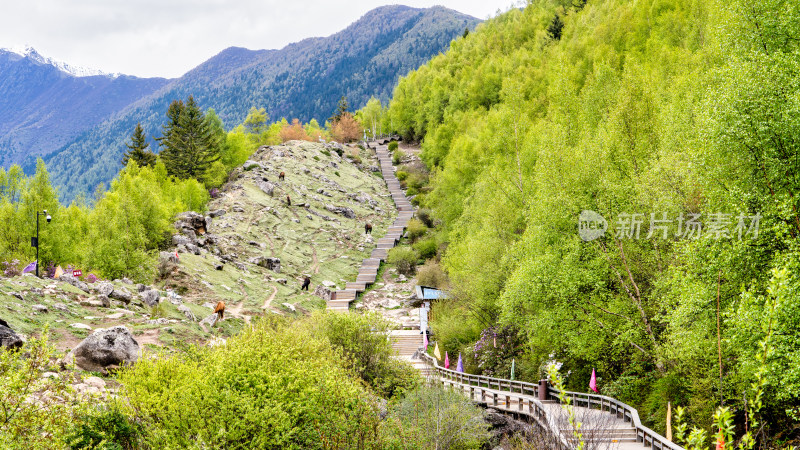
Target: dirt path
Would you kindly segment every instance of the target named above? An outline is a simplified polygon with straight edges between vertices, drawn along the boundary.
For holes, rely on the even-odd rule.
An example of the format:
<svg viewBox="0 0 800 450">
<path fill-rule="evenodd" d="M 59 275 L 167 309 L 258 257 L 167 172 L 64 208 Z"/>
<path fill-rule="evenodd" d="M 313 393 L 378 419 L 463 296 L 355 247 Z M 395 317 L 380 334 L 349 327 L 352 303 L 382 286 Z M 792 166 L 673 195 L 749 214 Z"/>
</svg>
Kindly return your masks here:
<svg viewBox="0 0 800 450">
<path fill-rule="evenodd" d="M 277 287 L 276 286 L 272 286 L 273 291 L 269 298 L 267 299 L 262 307 L 265 310 L 269 308 L 272 302 L 278 291 Z"/>
</svg>

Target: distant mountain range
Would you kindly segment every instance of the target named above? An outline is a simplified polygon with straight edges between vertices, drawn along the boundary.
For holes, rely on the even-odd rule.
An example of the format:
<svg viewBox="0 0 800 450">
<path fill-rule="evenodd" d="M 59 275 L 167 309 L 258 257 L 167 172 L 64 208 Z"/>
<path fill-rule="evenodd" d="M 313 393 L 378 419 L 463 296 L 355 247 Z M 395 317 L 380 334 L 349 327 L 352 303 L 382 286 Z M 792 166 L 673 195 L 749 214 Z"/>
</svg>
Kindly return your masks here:
<svg viewBox="0 0 800 450">
<path fill-rule="evenodd" d="M 21 50 L 0 49 L 0 165 L 7 166 L 14 162 L 34 167 L 36 156 L 44 156 L 72 142 L 76 136 L 99 124 L 112 114 L 166 85 L 168 80 L 160 78 L 145 79 L 128 76 L 110 75 L 71 66 L 44 57 L 31 48 Z"/>
<path fill-rule="evenodd" d="M 158 136 L 169 102 L 192 95 L 202 108 L 214 108 L 228 128 L 242 122 L 251 106 L 265 107 L 271 119 L 296 118 L 305 121 L 315 118 L 322 124 L 335 111 L 339 98 L 345 95 L 353 110 L 363 106 L 372 95 L 387 102 L 399 77 L 420 66 L 433 56 L 447 49 L 451 41 L 479 23 L 478 19 L 441 7 L 422 9 L 394 5 L 374 9 L 339 33 L 323 38 L 309 38 L 277 50 L 251 50 L 233 47 L 226 49 L 178 79 L 144 79 L 121 75 L 78 76 L 38 55 L 0 50 L 0 164 L 21 163 L 28 173 L 33 170 L 36 157 L 43 156 L 64 201 L 80 193 L 92 191 L 99 183 L 108 183 L 118 171 L 125 143 L 137 122 L 141 122 L 148 136 Z"/>
</svg>

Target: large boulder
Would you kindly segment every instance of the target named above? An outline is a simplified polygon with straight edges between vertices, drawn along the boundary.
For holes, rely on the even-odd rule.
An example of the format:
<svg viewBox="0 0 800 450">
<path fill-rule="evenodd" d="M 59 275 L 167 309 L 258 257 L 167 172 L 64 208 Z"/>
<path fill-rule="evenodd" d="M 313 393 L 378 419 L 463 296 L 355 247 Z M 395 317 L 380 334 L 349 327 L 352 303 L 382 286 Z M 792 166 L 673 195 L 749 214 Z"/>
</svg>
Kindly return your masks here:
<svg viewBox="0 0 800 450">
<path fill-rule="evenodd" d="M 262 191 L 271 196 L 273 196 L 275 187 L 277 187 L 272 183 L 267 181 L 259 180 L 255 182 L 257 183 L 256 184 Z"/>
<path fill-rule="evenodd" d="M 325 300 L 331 300 L 332 294 L 332 290 L 324 285 L 320 284 L 316 288 L 314 292 L 314 295 L 318 296 L 321 298 Z"/>
<path fill-rule="evenodd" d="M 160 301 L 159 291 L 154 289 L 144 291 L 139 294 L 144 304 L 151 307 L 158 305 Z"/>
<path fill-rule="evenodd" d="M 347 207 L 337 207 L 329 204 L 325 204 L 325 209 L 336 214 L 339 214 L 347 218 L 352 219 L 356 218 L 355 212 L 351 209 Z"/>
<path fill-rule="evenodd" d="M 121 288 L 114 288 L 108 296 L 109 297 L 114 299 L 119 300 L 127 304 L 132 300 L 132 293 L 125 288 L 119 287 Z"/>
<path fill-rule="evenodd" d="M 94 289 L 101 295 L 109 297 L 114 290 L 114 286 L 111 283 L 107 282 L 101 282 L 96 284 L 95 283 Z"/>
<path fill-rule="evenodd" d="M 279 258 L 274 258 L 262 256 L 249 259 L 250 263 L 266 268 L 280 274 L 281 266 L 281 262 Z"/>
<path fill-rule="evenodd" d="M 183 234 L 187 236 L 197 236 L 205 234 L 208 229 L 205 216 L 193 211 L 188 211 L 178 215 L 178 219 L 174 224 L 175 228 Z"/>
<path fill-rule="evenodd" d="M 57 279 L 60 281 L 65 282 L 87 293 L 91 291 L 87 283 L 81 281 L 77 278 L 70 274 L 63 274 Z"/>
<path fill-rule="evenodd" d="M 126 326 L 116 326 L 108 329 L 98 329 L 83 341 L 67 355 L 66 363 L 74 362 L 80 368 L 87 371 L 101 372 L 107 369 L 135 363 L 139 356 L 139 345 Z"/>
<path fill-rule="evenodd" d="M 10 327 L 4 320 L 0 319 L 0 349 L 7 348 L 19 348 L 23 346 L 23 341 Z"/>
</svg>

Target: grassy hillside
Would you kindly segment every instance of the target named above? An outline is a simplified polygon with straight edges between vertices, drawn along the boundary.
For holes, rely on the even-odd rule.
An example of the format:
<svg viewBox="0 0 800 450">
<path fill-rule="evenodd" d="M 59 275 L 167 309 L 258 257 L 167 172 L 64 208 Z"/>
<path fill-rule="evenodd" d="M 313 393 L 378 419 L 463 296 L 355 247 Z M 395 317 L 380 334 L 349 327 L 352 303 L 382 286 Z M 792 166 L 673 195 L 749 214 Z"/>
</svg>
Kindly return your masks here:
<svg viewBox="0 0 800 450">
<path fill-rule="evenodd" d="M 446 244 L 443 262 L 454 287 L 454 301 L 440 305 L 433 325 L 449 351 L 481 356 L 474 344 L 482 337 L 471 329 L 518 335 L 521 345 L 511 352 L 526 379 L 538 380 L 548 360 L 562 361 L 571 388 L 586 390 L 593 367 L 598 371 L 600 391 L 637 406 L 644 420 L 663 432 L 667 402 L 688 407 L 690 422 L 710 429 L 714 409 L 723 403 L 736 411 L 735 421 L 743 427 L 745 410 L 762 420 L 765 442 L 785 442 L 798 439 L 794 424 L 800 368 L 796 358 L 799 278 L 797 236 L 800 231 L 797 192 L 798 116 L 798 6 L 791 2 L 704 2 L 688 0 L 594 0 L 579 2 L 541 0 L 484 23 L 448 51 L 402 79 L 396 88 L 387 119 L 407 138 L 422 140 L 422 157 L 433 173 L 423 201 L 442 222 L 439 240 Z M 595 211 L 607 220 L 607 232 L 600 238 L 584 242 L 578 231 L 583 210 Z"/>
<path fill-rule="evenodd" d="M 97 304 L 103 297 L 96 291 L 100 283 L 88 284 L 90 291 L 83 291 L 63 281 L 30 276 L 0 277 L 0 317 L 8 322 L 13 330 L 27 336 L 38 336 L 47 325 L 51 343 L 61 350 L 70 350 L 95 329 L 121 325 L 128 326 L 143 346 L 177 347 L 190 342 L 204 342 L 215 336 L 225 337 L 235 334 L 255 317 L 274 314 L 300 316 L 325 307 L 325 301 L 313 292 L 326 281 L 332 291 L 354 279 L 361 262 L 374 248 L 373 238 L 364 236 L 363 223 L 373 223 L 375 236 L 381 236 L 393 219 L 394 209 L 383 179 L 368 167 L 378 164 L 374 154 L 355 147 L 347 149 L 346 158 L 339 157 L 335 150 L 313 143 L 292 141 L 284 145 L 262 148 L 255 152 L 245 166 L 234 171 L 219 197 L 208 202 L 208 210 L 221 215 L 212 219 L 204 239 L 211 243 L 195 254 L 181 247 L 177 267 L 162 272 L 152 287 L 159 290 L 162 298 L 158 308 L 146 307 L 139 297 L 136 285 L 124 280 L 113 280 L 113 286 L 134 294 L 130 304 L 113 299 L 107 306 Z M 226 319 L 212 328 L 197 322 L 208 316 L 218 301 L 226 302 Z M 280 259 L 281 269 L 278 273 L 255 264 L 250 260 L 261 256 Z M 266 179 L 276 185 L 272 196 L 257 186 Z M 352 209 L 352 219 L 331 211 L 325 207 Z M 300 291 L 303 275 L 312 279 L 310 292 Z M 197 317 L 193 321 L 178 308 L 183 305 Z M 176 292 L 182 298 L 170 300 L 166 291 Z M 361 159 L 360 166 L 350 161 L 355 155 Z M 286 195 L 292 196 L 292 207 L 286 204 Z M 285 181 L 278 181 L 279 172 L 285 172 Z M 47 310 L 35 309 L 33 305 L 42 305 Z"/>
</svg>

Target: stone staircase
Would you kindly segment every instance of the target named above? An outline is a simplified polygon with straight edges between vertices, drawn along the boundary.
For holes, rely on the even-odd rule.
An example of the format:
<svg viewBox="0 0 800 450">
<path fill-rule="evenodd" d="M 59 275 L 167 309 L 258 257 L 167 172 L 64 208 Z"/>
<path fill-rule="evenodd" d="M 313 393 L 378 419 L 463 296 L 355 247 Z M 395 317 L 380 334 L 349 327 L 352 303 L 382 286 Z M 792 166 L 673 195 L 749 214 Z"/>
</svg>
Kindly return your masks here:
<svg viewBox="0 0 800 450">
<path fill-rule="evenodd" d="M 394 169 L 388 149 L 388 145 L 384 145 L 385 140 L 370 142 L 368 146 L 375 149 L 383 177 L 398 211 L 398 217 L 388 229 L 385 236 L 377 240 L 376 247 L 368 258 L 363 261 L 355 281 L 347 283 L 344 289 L 333 292 L 331 299 L 327 303 L 327 310 L 347 311 L 353 301 L 371 285 L 377 281 L 377 275 L 381 262 L 387 258 L 388 252 L 398 243 L 404 232 L 409 220 L 413 217 L 414 209 L 410 202 L 406 197 L 394 173 Z"/>
<path fill-rule="evenodd" d="M 389 338 L 391 342 L 392 346 L 396 353 L 396 357 L 409 363 L 416 369 L 422 372 L 423 376 L 427 375 L 429 367 L 421 360 L 414 357 L 416 353 L 423 344 L 423 336 L 419 330 L 392 330 L 389 334 Z"/>
</svg>

